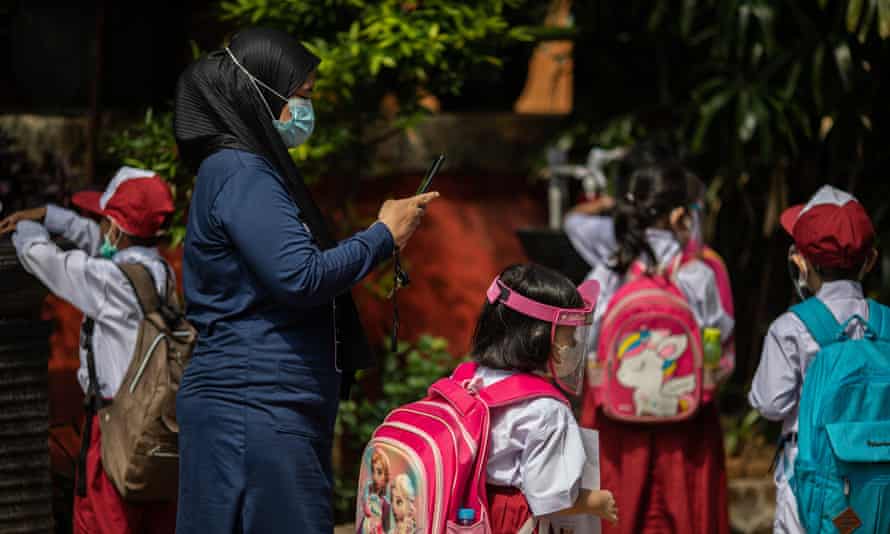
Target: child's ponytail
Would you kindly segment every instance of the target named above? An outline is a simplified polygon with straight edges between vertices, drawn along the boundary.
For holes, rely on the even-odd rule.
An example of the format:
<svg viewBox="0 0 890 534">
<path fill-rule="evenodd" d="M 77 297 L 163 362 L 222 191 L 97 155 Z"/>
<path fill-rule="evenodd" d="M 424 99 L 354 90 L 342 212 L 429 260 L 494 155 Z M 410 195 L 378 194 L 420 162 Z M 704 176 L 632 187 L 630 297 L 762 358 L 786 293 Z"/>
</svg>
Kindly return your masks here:
<svg viewBox="0 0 890 534">
<path fill-rule="evenodd" d="M 639 170 L 631 178 L 627 193 L 617 200 L 614 218 L 614 230 L 618 248 L 612 259 L 611 268 L 624 275 L 636 259 L 642 259 L 650 266 L 657 264 L 657 258 L 647 239 L 646 230 L 658 223 L 675 208 L 688 206 L 687 183 L 687 173 L 683 168 L 675 165 L 649 167 Z"/>
</svg>

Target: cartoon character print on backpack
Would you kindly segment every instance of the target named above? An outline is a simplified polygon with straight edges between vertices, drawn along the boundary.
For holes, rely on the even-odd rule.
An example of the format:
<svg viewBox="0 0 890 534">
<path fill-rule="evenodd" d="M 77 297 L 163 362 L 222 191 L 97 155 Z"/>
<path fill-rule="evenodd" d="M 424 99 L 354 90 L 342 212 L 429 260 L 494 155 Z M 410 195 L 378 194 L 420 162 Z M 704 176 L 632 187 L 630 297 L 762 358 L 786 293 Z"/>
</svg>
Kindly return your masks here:
<svg viewBox="0 0 890 534">
<path fill-rule="evenodd" d="M 393 525 L 392 534 L 414 534 L 418 531 L 417 526 L 417 486 L 409 472 L 400 474 L 393 480 L 391 489 L 393 502 L 392 505 L 392 521 Z"/>
<path fill-rule="evenodd" d="M 622 340 L 618 349 L 617 358 L 620 363 L 616 376 L 619 383 L 623 386 L 633 390 L 633 400 L 636 415 L 673 416 L 688 410 L 690 404 L 685 397 L 696 389 L 695 375 L 688 375 L 678 378 L 672 378 L 677 368 L 679 358 L 687 351 L 688 341 L 685 335 L 671 335 L 668 330 L 649 331 L 645 329 L 629 335 Z"/>
<path fill-rule="evenodd" d="M 368 450 L 369 457 L 366 461 L 370 469 L 370 479 L 364 487 L 364 491 L 362 499 L 363 505 L 361 512 L 363 517 L 360 523 L 360 534 L 384 534 L 389 531 L 390 498 L 389 489 L 391 469 L 387 455 L 380 449 L 375 447 Z"/>
<path fill-rule="evenodd" d="M 421 531 L 423 525 L 419 525 L 417 511 L 423 504 L 419 494 L 419 475 L 402 452 L 396 448 L 379 443 L 373 443 L 366 450 L 358 486 L 363 488 L 357 511 L 357 534 L 414 534 Z"/>
</svg>

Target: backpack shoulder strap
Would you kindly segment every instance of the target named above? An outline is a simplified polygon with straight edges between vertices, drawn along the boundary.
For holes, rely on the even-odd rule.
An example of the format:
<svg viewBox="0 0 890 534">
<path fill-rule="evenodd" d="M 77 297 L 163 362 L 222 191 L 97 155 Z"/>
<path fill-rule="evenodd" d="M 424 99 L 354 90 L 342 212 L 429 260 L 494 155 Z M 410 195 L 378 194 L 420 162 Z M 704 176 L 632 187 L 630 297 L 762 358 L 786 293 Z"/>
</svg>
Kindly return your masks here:
<svg viewBox="0 0 890 534">
<path fill-rule="evenodd" d="M 869 312 L 869 324 L 879 339 L 890 340 L 890 309 L 871 299 L 868 300 Z"/>
<path fill-rule="evenodd" d="M 680 269 L 687 261 L 683 253 L 678 253 L 663 267 L 661 269 L 661 273 L 665 278 L 669 279 L 672 283 L 676 284 L 677 280 L 677 276 Z"/>
<path fill-rule="evenodd" d="M 477 363 L 470 361 L 460 364 L 454 371 L 451 376 L 452 379 L 458 382 L 462 382 L 473 378 L 478 367 Z"/>
<path fill-rule="evenodd" d="M 143 316 L 147 316 L 152 313 L 159 310 L 161 304 L 159 296 L 156 289 L 154 279 L 148 268 L 143 265 L 136 263 L 128 263 L 118 265 L 121 271 L 134 288 Z"/>
<path fill-rule="evenodd" d="M 490 407 L 504 406 L 522 401 L 540 397 L 548 397 L 553 398 L 568 405 L 569 403 L 565 396 L 552 384 L 547 380 L 541 377 L 527 373 L 517 373 L 480 390 L 478 396 Z"/>
<path fill-rule="evenodd" d="M 165 285 L 165 293 L 164 300 L 168 306 L 177 312 L 182 312 L 182 303 L 179 298 L 175 281 L 175 275 L 172 268 L 165 260 L 161 260 L 161 264 L 163 265 L 166 274 Z"/>
<path fill-rule="evenodd" d="M 812 297 L 792 307 L 790 311 L 800 318 L 819 346 L 823 347 L 835 341 L 842 327 L 828 308 L 821 300 L 816 297 Z"/>
</svg>

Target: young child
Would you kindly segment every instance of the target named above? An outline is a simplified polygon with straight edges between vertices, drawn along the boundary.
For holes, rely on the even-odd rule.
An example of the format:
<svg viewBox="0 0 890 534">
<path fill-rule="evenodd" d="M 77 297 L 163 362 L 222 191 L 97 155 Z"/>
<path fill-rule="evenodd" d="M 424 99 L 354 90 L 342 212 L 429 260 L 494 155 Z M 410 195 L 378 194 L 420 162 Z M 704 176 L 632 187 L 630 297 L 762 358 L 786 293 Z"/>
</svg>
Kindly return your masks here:
<svg viewBox="0 0 890 534">
<path fill-rule="evenodd" d="M 797 275 L 793 281 L 802 298 L 813 295 L 825 304 L 841 325 L 855 314 L 868 319 L 868 307 L 860 281 L 874 266 L 877 256 L 874 246 L 875 232 L 870 218 L 860 203 L 849 194 L 826 185 L 816 193 L 805 206 L 798 205 L 787 209 L 781 216 L 781 225 L 795 241 L 789 253 L 789 260 Z M 782 447 L 774 473 L 777 503 L 774 531 L 778 533 L 803 533 L 796 501 L 789 485 L 797 452 L 798 403 L 808 366 L 820 348 L 802 321 L 793 312 L 786 312 L 772 323 L 765 338 L 762 355 L 749 395 L 749 402 L 767 419 L 782 422 Z M 854 339 L 862 337 L 863 329 L 861 322 L 852 321 L 847 334 Z"/>
<path fill-rule="evenodd" d="M 54 205 L 15 213 L 0 222 L 0 236 L 15 230 L 12 239 L 23 267 L 38 278 L 56 295 L 68 301 L 83 312 L 86 325 L 92 324 L 92 344 L 97 382 L 92 389 L 107 401 L 113 398 L 130 363 L 135 346 L 141 312 L 134 290 L 117 264 L 138 263 L 148 268 L 153 276 L 159 295 L 163 293 L 170 270 L 159 255 L 156 244 L 174 208 L 170 189 L 166 183 L 151 171 L 122 167 L 104 193 L 84 192 L 74 195 L 73 201 L 78 207 L 103 217 L 101 225 Z M 78 484 L 85 494 L 74 496 L 74 533 L 109 534 L 137 532 L 172 533 L 175 528 L 175 503 L 136 504 L 123 501 L 102 467 L 100 426 L 95 414 L 88 415 L 83 436 L 87 447 L 84 468 L 78 472 Z M 78 379 L 85 393 L 91 390 L 85 341 L 90 338 L 87 326 L 82 333 Z M 50 234 L 57 234 L 74 243 L 78 249 L 63 252 L 51 239 Z"/>
<path fill-rule="evenodd" d="M 729 534 L 723 439 L 717 408 L 713 402 L 703 402 L 694 416 L 684 421 L 659 424 L 624 423 L 606 416 L 593 386 L 588 392 L 581 418 L 583 425 L 599 430 L 601 435 L 601 478 L 603 486 L 613 490 L 624 518 L 617 526 L 603 525 L 603 533 L 636 534 L 650 532 L 680 532 L 694 534 Z M 615 249 L 607 263 L 598 263 L 589 277 L 600 283 L 601 292 L 594 315 L 593 349 L 598 338 L 600 326 L 612 297 L 626 283 L 631 265 L 640 260 L 651 272 L 663 271 L 677 262 L 694 233 L 694 221 L 689 207 L 697 198 L 689 189 L 689 173 L 679 166 L 663 165 L 638 170 L 630 178 L 627 194 L 617 200 L 614 216 Z M 685 297 L 700 328 L 717 327 L 724 341 L 731 335 L 734 323 L 721 303 L 713 271 L 701 261 L 693 258 L 681 263 L 673 275 L 675 283 Z"/>
<path fill-rule="evenodd" d="M 516 534 L 530 519 L 555 514 L 591 514 L 617 522 L 618 512 L 610 492 L 581 489 L 580 484 L 586 455 L 580 430 L 571 409 L 560 401 L 550 398 L 539 398 L 491 410 L 490 448 L 487 465 L 489 512 L 493 534 Z M 545 373 L 555 365 L 572 367 L 567 356 L 579 344 L 586 347 L 586 334 L 580 341 L 573 335 L 574 327 L 557 326 L 550 322 L 534 318 L 508 306 L 504 298 L 486 301 L 476 325 L 472 352 L 479 367 L 473 380 L 480 387 L 487 387 L 516 373 Z M 571 282 L 556 272 L 534 265 L 517 265 L 506 269 L 498 276 L 503 292 L 511 292 L 548 307 L 569 308 L 583 312 L 585 301 Z"/>
</svg>

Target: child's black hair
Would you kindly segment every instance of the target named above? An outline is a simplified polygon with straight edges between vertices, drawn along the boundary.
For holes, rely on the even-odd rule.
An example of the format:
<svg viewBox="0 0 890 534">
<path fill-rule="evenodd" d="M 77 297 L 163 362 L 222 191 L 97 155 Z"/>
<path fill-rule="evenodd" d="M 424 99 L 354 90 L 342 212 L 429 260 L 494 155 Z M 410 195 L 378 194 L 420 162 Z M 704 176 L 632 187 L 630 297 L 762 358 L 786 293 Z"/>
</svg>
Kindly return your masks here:
<svg viewBox="0 0 890 534">
<path fill-rule="evenodd" d="M 545 370 L 551 353 L 551 341 L 552 323 L 532 318 L 507 307 L 501 302 L 490 303 L 486 300 L 475 327 L 472 353 L 475 361 L 482 365 L 496 369 L 530 372 Z M 550 269 L 532 264 L 521 264 L 508 267 L 500 275 L 500 280 L 510 289 L 528 298 L 544 304 L 565 308 L 580 308 L 584 306 L 584 302 L 573 283 L 566 277 Z"/>
<path fill-rule="evenodd" d="M 618 248 L 612 259 L 611 268 L 620 273 L 626 273 L 632 263 L 642 256 L 649 265 L 655 265 L 658 261 L 646 237 L 646 229 L 654 225 L 675 208 L 688 206 L 693 199 L 689 195 L 690 175 L 684 168 L 676 164 L 665 164 L 641 169 L 632 174 L 627 193 L 617 199 L 614 217 L 614 231 Z"/>
<path fill-rule="evenodd" d="M 851 268 L 837 268 L 820 266 L 813 263 L 813 266 L 824 282 L 832 282 L 842 280 L 849 280 L 858 281 L 863 270 L 862 265 Z"/>
<path fill-rule="evenodd" d="M 159 245 L 164 241 L 167 230 L 168 231 L 172 221 L 172 216 L 167 216 L 161 225 L 160 230 L 162 231 L 160 235 L 145 238 L 127 234 L 122 229 L 121 231 L 126 234 L 131 245 L 141 247 L 151 248 Z"/>
<path fill-rule="evenodd" d="M 632 175 L 638 170 L 668 163 L 678 163 L 682 161 L 685 153 L 682 147 L 677 144 L 666 131 L 659 131 L 633 144 L 627 154 L 618 163 L 618 177 L 616 184 L 615 197 L 621 197 L 628 193 Z"/>
</svg>

